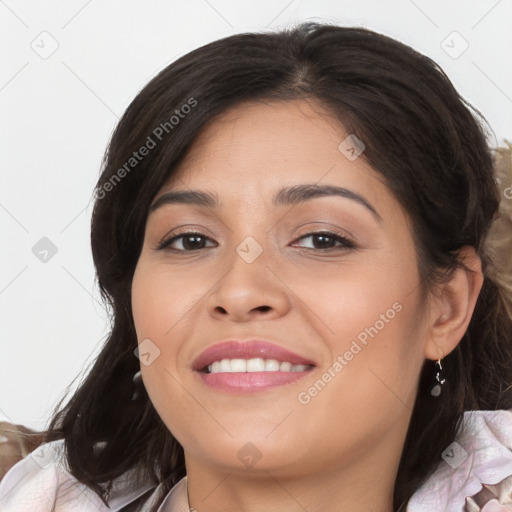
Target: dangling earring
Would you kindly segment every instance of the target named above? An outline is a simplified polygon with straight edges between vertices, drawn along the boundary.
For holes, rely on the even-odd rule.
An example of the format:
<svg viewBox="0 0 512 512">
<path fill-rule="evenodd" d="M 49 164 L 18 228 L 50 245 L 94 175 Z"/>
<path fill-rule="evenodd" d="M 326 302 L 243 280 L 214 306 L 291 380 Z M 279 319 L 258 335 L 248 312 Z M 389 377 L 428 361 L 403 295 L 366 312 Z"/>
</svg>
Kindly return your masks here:
<svg viewBox="0 0 512 512">
<path fill-rule="evenodd" d="M 135 388 L 131 400 L 133 401 L 137 399 L 139 395 L 139 388 L 142 383 L 142 379 L 141 372 L 139 369 L 133 376 L 132 381 Z"/>
<path fill-rule="evenodd" d="M 436 378 L 437 382 L 432 388 L 430 394 L 435 397 L 438 397 L 441 393 L 442 389 L 441 386 L 445 383 L 446 379 L 440 379 L 440 373 L 442 370 L 441 359 L 439 359 L 435 364 L 438 368 L 435 378 Z"/>
</svg>

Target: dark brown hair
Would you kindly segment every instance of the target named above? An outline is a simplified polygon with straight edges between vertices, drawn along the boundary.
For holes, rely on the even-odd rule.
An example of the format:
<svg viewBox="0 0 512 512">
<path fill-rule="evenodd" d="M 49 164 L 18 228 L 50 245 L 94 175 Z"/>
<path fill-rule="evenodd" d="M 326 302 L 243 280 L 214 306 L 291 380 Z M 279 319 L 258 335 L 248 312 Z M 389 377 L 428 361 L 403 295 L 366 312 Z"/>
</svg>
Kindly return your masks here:
<svg viewBox="0 0 512 512">
<path fill-rule="evenodd" d="M 321 102 L 347 129 L 365 143 L 364 157 L 382 175 L 391 191 L 408 213 L 412 222 L 424 292 L 428 293 L 434 284 L 449 278 L 461 263 L 457 250 L 466 245 L 475 247 L 483 262 L 484 282 L 469 328 L 455 350 L 442 361 L 446 381 L 439 399 L 430 395 L 435 362 L 425 361 L 394 489 L 394 509 L 403 510 L 410 497 L 441 462 L 441 453 L 453 441 L 465 410 L 512 409 L 512 396 L 503 392 L 512 385 L 512 322 L 506 313 L 503 292 L 489 276 L 490 262 L 483 244 L 500 202 L 493 174 L 493 163 L 480 115 L 465 102 L 436 63 L 398 41 L 369 30 L 314 23 L 306 23 L 278 32 L 238 34 L 219 40 L 192 51 L 167 67 L 146 85 L 126 110 L 111 139 L 97 186 L 91 233 L 92 249 L 100 291 L 111 313 L 112 328 L 102 350 L 88 374 L 64 407 L 60 403 L 49 425 L 46 440 L 63 438 L 72 475 L 104 497 L 112 480 L 133 467 L 156 484 L 163 481 L 168 489 L 185 474 L 183 450 L 163 423 L 143 389 L 138 399 L 132 402 L 132 377 L 141 364 L 134 355 L 137 342 L 131 308 L 131 280 L 141 251 L 148 208 L 160 188 L 168 180 L 205 124 L 228 109 L 247 100 L 288 100 L 307 98 Z M 144 158 L 126 167 L 134 151 L 149 143 L 148 137 L 156 143 Z M 104 443 L 102 450 L 95 449 L 96 443 Z"/>
</svg>

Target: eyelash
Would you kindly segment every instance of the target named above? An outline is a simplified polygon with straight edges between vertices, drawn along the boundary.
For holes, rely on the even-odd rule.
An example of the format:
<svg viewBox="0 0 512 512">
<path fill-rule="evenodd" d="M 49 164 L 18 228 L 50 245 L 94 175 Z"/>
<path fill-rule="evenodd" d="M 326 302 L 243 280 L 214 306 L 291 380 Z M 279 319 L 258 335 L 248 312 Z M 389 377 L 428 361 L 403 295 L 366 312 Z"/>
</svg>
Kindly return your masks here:
<svg viewBox="0 0 512 512">
<path fill-rule="evenodd" d="M 356 248 L 355 244 L 347 238 L 334 232 L 326 231 L 315 231 L 303 235 L 296 240 L 298 241 L 316 235 L 322 235 L 331 237 L 342 244 L 341 246 L 324 249 L 304 248 L 309 251 L 325 252 L 340 251 L 345 251 Z M 191 235 L 203 237 L 208 240 L 212 240 L 208 237 L 199 231 L 188 231 L 182 233 L 176 234 L 162 240 L 157 246 L 157 250 L 164 250 L 177 253 L 196 252 L 206 248 L 191 250 L 173 249 L 169 247 L 173 242 Z"/>
</svg>

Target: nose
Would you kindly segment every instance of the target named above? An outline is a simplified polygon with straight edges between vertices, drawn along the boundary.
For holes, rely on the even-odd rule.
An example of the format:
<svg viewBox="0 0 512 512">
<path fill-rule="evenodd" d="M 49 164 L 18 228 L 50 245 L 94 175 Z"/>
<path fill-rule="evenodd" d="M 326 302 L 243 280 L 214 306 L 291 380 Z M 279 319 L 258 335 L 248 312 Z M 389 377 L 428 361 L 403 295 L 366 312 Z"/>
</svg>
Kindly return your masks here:
<svg viewBox="0 0 512 512">
<path fill-rule="evenodd" d="M 234 255 L 230 259 L 208 297 L 207 303 L 209 314 L 217 319 L 241 323 L 253 320 L 267 320 L 276 319 L 286 314 L 290 307 L 290 300 L 287 287 L 277 273 L 267 265 L 267 259 L 263 253 L 255 260 L 249 263 L 242 258 L 237 252 L 233 251 Z"/>
</svg>

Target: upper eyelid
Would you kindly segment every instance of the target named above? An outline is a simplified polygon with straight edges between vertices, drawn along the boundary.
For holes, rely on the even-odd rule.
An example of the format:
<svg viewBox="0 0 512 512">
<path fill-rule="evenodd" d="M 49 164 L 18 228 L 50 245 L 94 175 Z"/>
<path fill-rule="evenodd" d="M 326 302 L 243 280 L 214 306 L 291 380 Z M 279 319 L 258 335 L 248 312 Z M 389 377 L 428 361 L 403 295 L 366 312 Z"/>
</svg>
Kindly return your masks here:
<svg viewBox="0 0 512 512">
<path fill-rule="evenodd" d="M 324 221 L 309 221 L 296 226 L 295 229 L 301 229 L 305 226 L 313 224 L 315 226 L 310 226 L 304 234 L 308 234 L 326 231 L 331 232 L 332 234 L 355 240 L 358 238 L 348 230 L 339 226 L 335 228 L 332 222 Z M 179 231 L 170 235 L 166 235 L 160 239 L 163 239 L 191 232 L 210 237 L 214 234 L 209 235 L 204 231 L 208 231 L 211 233 L 210 229 L 203 227 L 205 226 L 198 227 L 194 227 L 191 222 L 190 228 L 186 225 L 172 229 L 168 233 L 178 230 Z M 341 231 L 341 233 L 337 233 L 337 231 Z M 230 228 L 229 231 L 233 231 Z"/>
</svg>

